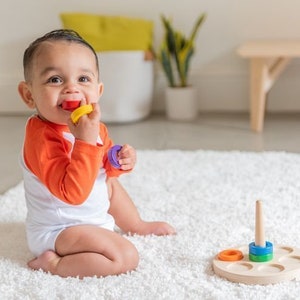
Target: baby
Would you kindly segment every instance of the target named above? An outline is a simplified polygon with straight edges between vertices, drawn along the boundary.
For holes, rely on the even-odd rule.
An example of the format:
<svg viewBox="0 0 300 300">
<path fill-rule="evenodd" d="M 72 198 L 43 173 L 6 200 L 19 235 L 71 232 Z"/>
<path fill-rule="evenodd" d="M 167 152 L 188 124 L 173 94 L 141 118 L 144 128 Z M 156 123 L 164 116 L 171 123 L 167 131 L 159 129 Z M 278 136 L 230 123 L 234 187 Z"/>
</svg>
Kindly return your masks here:
<svg viewBox="0 0 300 300">
<path fill-rule="evenodd" d="M 103 92 L 103 85 L 100 80 L 97 55 L 92 47 L 73 30 L 54 30 L 32 42 L 25 51 L 23 61 L 25 81 L 19 83 L 18 90 L 21 97 L 28 107 L 37 111 L 27 122 L 23 148 L 21 159 L 27 208 L 26 229 L 29 249 L 37 257 L 27 263 L 34 270 L 40 269 L 63 277 L 72 276 L 82 278 L 86 276 L 104 276 L 124 273 L 136 269 L 140 258 L 135 247 L 128 239 L 114 231 L 115 224 L 126 233 L 144 235 L 150 234 L 167 235 L 175 233 L 174 227 L 164 222 L 146 222 L 142 220 L 132 200 L 118 180 L 118 176 L 132 170 L 136 162 L 136 152 L 130 145 L 124 144 L 118 154 L 118 162 L 121 168 L 115 168 L 108 159 L 108 151 L 113 145 L 105 125 L 99 121 L 101 116 L 98 101 Z M 78 101 L 80 106 L 92 105 L 92 112 L 83 116 L 74 124 L 70 118 L 73 108 L 67 103 L 71 101 Z"/>
</svg>

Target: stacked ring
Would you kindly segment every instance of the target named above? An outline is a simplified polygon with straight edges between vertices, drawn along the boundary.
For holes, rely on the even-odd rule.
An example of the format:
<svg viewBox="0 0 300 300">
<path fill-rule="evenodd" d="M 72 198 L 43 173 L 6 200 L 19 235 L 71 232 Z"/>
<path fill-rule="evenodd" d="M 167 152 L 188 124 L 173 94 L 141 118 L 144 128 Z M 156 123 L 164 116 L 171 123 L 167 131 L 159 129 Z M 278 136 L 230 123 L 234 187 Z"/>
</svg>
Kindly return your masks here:
<svg viewBox="0 0 300 300">
<path fill-rule="evenodd" d="M 117 154 L 121 149 L 123 147 L 119 145 L 115 145 L 109 149 L 108 154 L 108 158 L 111 164 L 114 168 L 119 169 L 121 166 L 118 161 Z"/>
<path fill-rule="evenodd" d="M 72 121 L 74 124 L 78 122 L 78 121 L 83 115 L 91 113 L 93 110 L 93 106 L 90 104 L 85 105 L 81 106 L 76 109 L 71 113 L 71 117 Z"/>
<path fill-rule="evenodd" d="M 266 247 L 256 246 L 254 242 L 250 243 L 249 246 L 249 253 L 253 254 L 254 255 L 263 255 L 271 253 L 273 253 L 273 244 L 271 242 L 267 241 L 266 242 Z"/>
<path fill-rule="evenodd" d="M 258 262 L 265 262 L 269 261 L 273 259 L 273 245 L 272 243 L 267 241 L 265 247 L 258 246 L 253 242 L 249 244 L 249 258 L 251 261 Z"/>
<path fill-rule="evenodd" d="M 249 254 L 249 259 L 254 262 L 265 262 L 269 261 L 273 259 L 273 253 L 271 253 L 263 255 L 254 255 L 250 253 Z"/>
<path fill-rule="evenodd" d="M 67 100 L 62 103 L 62 108 L 65 110 L 73 111 L 79 107 L 81 102 L 80 100 Z"/>
<path fill-rule="evenodd" d="M 242 259 L 244 257 L 242 252 L 238 250 L 234 249 L 229 249 L 221 251 L 218 255 L 218 259 L 224 261 L 238 261 Z"/>
</svg>

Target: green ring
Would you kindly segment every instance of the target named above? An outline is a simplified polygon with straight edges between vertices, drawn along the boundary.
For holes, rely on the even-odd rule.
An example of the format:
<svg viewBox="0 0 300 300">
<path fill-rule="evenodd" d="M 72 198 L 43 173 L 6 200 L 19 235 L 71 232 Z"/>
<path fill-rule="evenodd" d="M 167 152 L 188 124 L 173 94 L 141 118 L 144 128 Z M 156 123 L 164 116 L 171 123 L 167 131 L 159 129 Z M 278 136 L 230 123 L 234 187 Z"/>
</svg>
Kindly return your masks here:
<svg viewBox="0 0 300 300">
<path fill-rule="evenodd" d="M 265 262 L 269 261 L 273 259 L 273 253 L 271 253 L 263 255 L 254 255 L 250 253 L 249 252 L 249 257 L 250 261 L 259 262 Z"/>
</svg>

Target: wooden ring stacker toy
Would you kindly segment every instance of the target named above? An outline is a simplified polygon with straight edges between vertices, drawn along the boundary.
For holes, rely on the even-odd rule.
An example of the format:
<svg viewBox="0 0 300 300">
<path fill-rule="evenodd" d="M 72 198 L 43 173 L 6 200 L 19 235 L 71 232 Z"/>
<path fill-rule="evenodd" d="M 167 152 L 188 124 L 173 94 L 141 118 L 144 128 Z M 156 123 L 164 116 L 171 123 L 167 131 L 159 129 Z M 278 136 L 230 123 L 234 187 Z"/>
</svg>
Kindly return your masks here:
<svg viewBox="0 0 300 300">
<path fill-rule="evenodd" d="M 274 247 L 272 243 L 268 241 L 265 241 L 262 202 L 258 200 L 256 203 L 255 242 L 253 242 L 248 245 L 221 251 L 213 260 L 213 269 L 216 274 L 233 282 L 248 284 L 273 284 L 300 278 L 300 249 L 283 245 L 278 245 Z"/>
<path fill-rule="evenodd" d="M 81 106 L 76 109 L 71 113 L 71 117 L 72 121 L 74 124 L 78 122 L 78 121 L 83 115 L 91 113 L 93 110 L 93 106 L 90 104 L 85 105 Z"/>
</svg>

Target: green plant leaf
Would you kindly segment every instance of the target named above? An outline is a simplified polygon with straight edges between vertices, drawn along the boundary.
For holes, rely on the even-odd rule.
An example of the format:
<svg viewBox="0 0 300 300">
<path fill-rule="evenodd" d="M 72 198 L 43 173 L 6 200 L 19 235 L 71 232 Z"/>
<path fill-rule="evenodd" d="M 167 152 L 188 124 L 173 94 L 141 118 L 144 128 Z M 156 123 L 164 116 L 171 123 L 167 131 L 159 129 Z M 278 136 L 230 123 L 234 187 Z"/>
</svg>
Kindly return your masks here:
<svg viewBox="0 0 300 300">
<path fill-rule="evenodd" d="M 161 47 L 160 54 L 160 59 L 162 66 L 167 78 L 168 82 L 171 87 L 175 86 L 175 83 L 173 73 L 171 60 L 167 45 L 164 42 Z"/>
<path fill-rule="evenodd" d="M 179 30 L 175 30 L 172 24 L 172 20 L 167 18 L 163 15 L 161 15 L 161 20 L 165 30 L 165 36 L 161 46 L 160 61 L 162 65 L 164 71 L 166 75 L 170 86 L 174 86 L 179 85 L 183 87 L 187 86 L 187 81 L 190 65 L 191 59 L 194 53 L 194 41 L 199 30 L 206 18 L 206 14 L 204 13 L 199 16 L 194 25 L 189 38 L 187 39 Z M 175 77 L 173 72 L 174 72 L 176 69 L 179 81 L 178 85 L 175 81 Z"/>
<path fill-rule="evenodd" d="M 182 87 L 187 86 L 187 75 L 188 73 L 190 60 L 194 52 L 193 46 L 190 42 L 178 53 L 179 69 L 178 69 L 180 80 L 180 84 Z"/>
<path fill-rule="evenodd" d="M 200 15 L 195 24 L 189 39 L 192 42 L 194 42 L 195 39 L 198 32 L 198 31 L 205 20 L 206 18 L 206 14 L 204 13 Z"/>
</svg>

